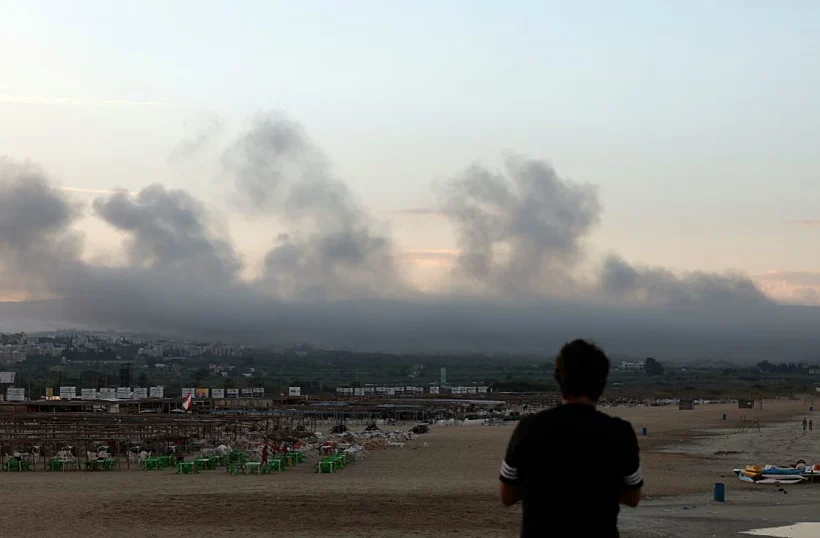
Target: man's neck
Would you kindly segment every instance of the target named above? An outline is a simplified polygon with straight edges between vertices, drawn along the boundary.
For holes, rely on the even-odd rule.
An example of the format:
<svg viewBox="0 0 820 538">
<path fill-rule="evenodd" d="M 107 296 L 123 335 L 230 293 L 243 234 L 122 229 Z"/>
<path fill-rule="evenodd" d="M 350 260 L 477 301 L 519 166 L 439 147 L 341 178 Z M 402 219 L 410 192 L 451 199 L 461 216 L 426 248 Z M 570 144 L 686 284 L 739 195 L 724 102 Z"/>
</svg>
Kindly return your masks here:
<svg viewBox="0 0 820 538">
<path fill-rule="evenodd" d="M 596 402 L 586 396 L 582 396 L 578 397 L 571 396 L 569 397 L 563 397 L 561 402 L 565 405 L 588 405 L 594 407 L 596 406 Z"/>
</svg>

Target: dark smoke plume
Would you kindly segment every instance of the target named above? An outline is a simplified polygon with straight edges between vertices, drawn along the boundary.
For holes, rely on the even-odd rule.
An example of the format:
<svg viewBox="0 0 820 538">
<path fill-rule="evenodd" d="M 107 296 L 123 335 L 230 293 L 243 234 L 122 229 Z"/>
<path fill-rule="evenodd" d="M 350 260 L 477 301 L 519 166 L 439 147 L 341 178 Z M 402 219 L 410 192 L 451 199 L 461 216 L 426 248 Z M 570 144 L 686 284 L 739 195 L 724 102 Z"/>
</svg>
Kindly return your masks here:
<svg viewBox="0 0 820 538">
<path fill-rule="evenodd" d="M 369 215 L 357 202 L 346 184 L 333 177 L 326 158 L 312 142 L 300 125 L 279 116 L 261 116 L 253 122 L 251 129 L 241 135 L 225 154 L 223 161 L 235 178 L 236 186 L 249 207 L 261 212 L 277 213 L 286 223 L 286 234 L 281 234 L 265 258 L 263 281 L 281 296 L 315 299 L 392 296 L 403 293 L 405 286 L 395 262 L 393 243 L 388 236 L 377 232 Z"/>
<path fill-rule="evenodd" d="M 126 233 L 129 238 L 127 251 L 129 264 L 136 267 L 151 268 L 157 271 L 184 272 L 189 279 L 197 275 L 222 282 L 232 280 L 240 265 L 232 246 L 224 239 L 217 238 L 209 228 L 206 211 L 200 202 L 182 190 L 167 190 L 161 185 L 156 184 L 145 188 L 134 197 L 124 192 L 117 193 L 107 198 L 99 198 L 94 201 L 93 206 L 98 216 L 118 230 Z"/>
<path fill-rule="evenodd" d="M 645 267 L 634 267 L 621 258 L 611 255 L 605 262 L 601 277 L 601 288 L 606 295 L 624 300 L 630 303 L 661 307 L 702 307 L 722 309 L 749 306 L 769 306 L 773 304 L 755 285 L 748 277 L 736 274 L 721 275 L 703 272 L 696 272 L 680 277 L 663 268 Z"/>
<path fill-rule="evenodd" d="M 584 240 L 601 219 L 601 205 L 595 186 L 564 180 L 545 162 L 519 157 L 509 158 L 500 174 L 475 166 L 440 187 L 441 211 L 454 223 L 461 250 L 450 292 L 431 296 L 413 290 L 404 278 L 394 244 L 342 181 L 333 175 L 331 164 L 298 124 L 279 116 L 261 116 L 224 151 L 223 162 L 247 211 L 270 226 L 270 246 L 261 276 L 252 280 L 243 277 L 243 259 L 203 205 L 187 192 L 152 184 L 133 197 L 123 192 L 94 200 L 92 213 L 124 236 L 124 258 L 100 262 L 85 260 L 82 237 L 73 228 L 83 210 L 55 188 L 43 172 L 30 165 L 0 160 L 0 288 L 53 301 L 25 304 L 25 319 L 34 316 L 55 326 L 89 326 L 261 344 L 312 342 L 320 345 L 388 350 L 465 351 L 544 351 L 578 335 L 596 339 L 613 351 L 677 356 L 712 354 L 721 358 L 765 357 L 799 357 L 820 344 L 812 328 L 820 318 L 816 310 L 789 308 L 773 304 L 744 275 L 697 273 L 678 276 L 664 269 L 633 266 L 617 256 L 609 257 L 593 281 L 576 276 L 585 261 Z M 0 304 L 4 323 L 23 311 Z"/>
<path fill-rule="evenodd" d="M 569 269 L 574 266 L 580 251 L 580 241 L 600 219 L 601 207 L 595 186 L 569 182 L 559 177 L 548 163 L 519 157 L 509 157 L 503 175 L 475 165 L 447 184 L 440 191 L 444 213 L 453 221 L 458 234 L 460 252 L 457 263 L 463 274 L 479 282 L 489 289 L 504 292 L 541 292 L 567 284 Z"/>
</svg>

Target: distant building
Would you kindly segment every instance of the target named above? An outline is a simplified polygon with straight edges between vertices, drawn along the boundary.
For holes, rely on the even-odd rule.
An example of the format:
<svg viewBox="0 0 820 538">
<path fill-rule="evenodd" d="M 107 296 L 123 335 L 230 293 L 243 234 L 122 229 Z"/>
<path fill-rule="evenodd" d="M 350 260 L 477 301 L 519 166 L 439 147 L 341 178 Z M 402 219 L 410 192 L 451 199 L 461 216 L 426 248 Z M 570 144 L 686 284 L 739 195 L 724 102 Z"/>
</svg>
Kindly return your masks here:
<svg viewBox="0 0 820 538">
<path fill-rule="evenodd" d="M 3 346 L 0 346 L 0 364 L 13 364 L 25 361 L 27 356 L 25 349 L 19 345 L 7 345 Z"/>
<path fill-rule="evenodd" d="M 162 358 L 164 354 L 162 346 L 146 346 L 138 350 L 138 355 L 143 356 L 158 358 Z"/>
<path fill-rule="evenodd" d="M 235 367 L 231 365 L 222 363 L 220 364 L 209 364 L 209 370 L 211 374 L 222 374 L 223 376 L 227 376 L 227 373 L 234 369 Z M 252 368 L 250 371 L 254 371 Z"/>
<path fill-rule="evenodd" d="M 646 368 L 644 362 L 638 362 L 622 361 L 619 369 L 625 371 L 642 371 Z"/>
<path fill-rule="evenodd" d="M 28 347 L 35 355 L 55 357 L 62 357 L 65 347 L 61 345 L 55 345 L 51 343 L 44 343 Z"/>
</svg>

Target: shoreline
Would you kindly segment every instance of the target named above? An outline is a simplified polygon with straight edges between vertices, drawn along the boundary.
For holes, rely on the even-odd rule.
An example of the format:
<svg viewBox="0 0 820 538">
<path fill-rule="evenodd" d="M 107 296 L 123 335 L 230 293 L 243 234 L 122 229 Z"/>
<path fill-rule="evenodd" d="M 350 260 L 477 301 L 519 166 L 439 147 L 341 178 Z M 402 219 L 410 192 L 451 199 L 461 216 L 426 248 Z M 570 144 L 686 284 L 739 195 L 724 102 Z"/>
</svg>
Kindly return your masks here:
<svg viewBox="0 0 820 538">
<path fill-rule="evenodd" d="M 676 444 L 669 439 L 658 443 L 645 453 L 647 483 L 645 500 L 636 510 L 622 509 L 620 521 L 623 538 L 714 536 L 733 536 L 752 530 L 790 525 L 799 522 L 820 521 L 820 514 L 814 516 L 820 497 L 820 488 L 810 483 L 785 486 L 752 484 L 738 481 L 732 470 L 750 464 L 790 465 L 801 459 L 809 463 L 820 462 L 820 431 L 802 432 L 802 418 L 813 416 L 802 400 L 794 400 L 792 405 L 750 417 L 760 419 L 760 431 L 755 427 L 745 431 L 712 425 L 688 430 L 689 436 Z M 726 484 L 726 502 L 718 503 L 712 499 L 712 487 L 717 481 Z M 658 487 L 650 481 L 661 482 Z"/>
</svg>

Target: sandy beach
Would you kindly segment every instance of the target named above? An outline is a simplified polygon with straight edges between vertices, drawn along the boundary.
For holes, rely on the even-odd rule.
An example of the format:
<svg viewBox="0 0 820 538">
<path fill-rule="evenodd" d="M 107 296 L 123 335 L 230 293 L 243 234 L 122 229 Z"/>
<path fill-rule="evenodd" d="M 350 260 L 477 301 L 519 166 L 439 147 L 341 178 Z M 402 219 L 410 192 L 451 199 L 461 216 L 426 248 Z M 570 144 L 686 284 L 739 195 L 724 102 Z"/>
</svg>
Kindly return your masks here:
<svg viewBox="0 0 820 538">
<path fill-rule="evenodd" d="M 123 471 L 107 473 L 0 473 L 4 496 L 0 511 L 4 537 L 56 532 L 66 536 L 152 536 L 199 537 L 204 535 L 261 537 L 273 535 L 301 537 L 314 536 L 517 536 L 521 508 L 504 509 L 497 501 L 497 473 L 513 424 L 502 426 L 467 426 L 437 427 L 406 446 L 371 452 L 365 460 L 336 474 L 315 474 L 308 463 L 276 475 L 230 476 L 224 470 L 179 476 L 169 471 Z M 801 400 L 766 401 L 763 409 L 739 410 L 736 405 L 703 405 L 692 411 L 680 411 L 675 407 L 645 407 L 604 409 L 609 413 L 630 420 L 638 433 L 645 427 L 649 435 L 640 438 L 646 485 L 646 502 L 636 510 L 624 510 L 620 519 L 624 537 L 675 536 L 735 536 L 737 532 L 784 522 L 815 521 L 812 505 L 820 500 L 820 485 L 791 486 L 785 494 L 777 488 L 738 483 L 730 469 L 750 463 L 789 463 L 800 459 L 819 461 L 820 432 L 803 433 L 799 423 L 809 406 Z M 719 504 L 710 501 L 713 482 L 727 483 L 727 503 Z M 760 422 L 762 428 L 735 433 L 737 422 L 743 417 Z"/>
</svg>

